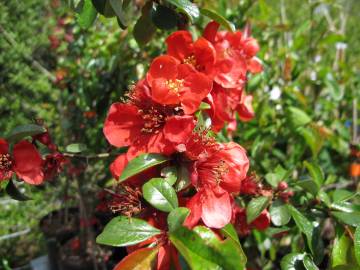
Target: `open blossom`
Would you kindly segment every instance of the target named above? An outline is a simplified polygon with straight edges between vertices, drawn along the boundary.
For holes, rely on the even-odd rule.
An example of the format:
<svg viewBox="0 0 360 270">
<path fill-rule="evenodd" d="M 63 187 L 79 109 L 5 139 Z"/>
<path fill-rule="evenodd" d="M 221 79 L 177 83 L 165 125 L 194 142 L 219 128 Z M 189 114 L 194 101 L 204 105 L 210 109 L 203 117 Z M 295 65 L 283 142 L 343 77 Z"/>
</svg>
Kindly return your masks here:
<svg viewBox="0 0 360 270">
<path fill-rule="evenodd" d="M 180 105 L 185 114 L 192 114 L 197 110 L 201 102 L 208 94 L 212 88 L 212 81 L 205 75 L 199 72 L 187 68 L 188 65 L 180 64 L 178 60 L 172 56 L 164 55 L 165 56 L 160 56 L 154 59 L 147 74 L 146 80 L 151 88 L 151 97 L 156 102 L 165 105 Z"/>
<path fill-rule="evenodd" d="M 42 183 L 44 179 L 44 174 L 42 168 L 43 161 L 35 146 L 30 143 L 30 142 L 23 140 L 14 145 L 12 157 L 9 152 L 9 145 L 7 141 L 3 139 L 0 139 L 0 180 L 12 178 L 11 177 L 14 173 L 21 179 L 26 182 L 33 185 L 38 185 Z"/>
<path fill-rule="evenodd" d="M 173 143 L 180 143 L 186 139 L 192 131 L 195 125 L 193 116 L 170 115 L 167 111 L 159 107 L 140 108 L 135 105 L 127 103 L 114 103 L 110 108 L 104 126 L 103 131 L 109 143 L 117 147 L 130 146 L 128 154 L 131 156 L 135 156 L 141 153 L 158 153 L 171 154 L 174 150 Z"/>
<path fill-rule="evenodd" d="M 233 142 L 221 145 L 220 149 L 216 151 L 206 159 L 195 161 L 192 169 L 191 178 L 193 185 L 197 187 L 208 186 L 214 188 L 218 186 L 228 192 L 239 193 L 241 188 L 241 181 L 246 178 L 246 175 L 249 168 L 249 161 L 243 148 L 239 145 Z"/>
<path fill-rule="evenodd" d="M 190 33 L 190 32 L 181 30 L 183 31 L 177 31 L 172 34 L 166 39 L 167 47 L 167 54 L 174 57 L 179 60 L 183 64 L 190 66 L 188 67 L 206 74 L 210 74 L 213 72 L 213 68 L 216 61 L 216 52 L 214 47 L 209 41 L 202 37 L 194 42 Z"/>
</svg>

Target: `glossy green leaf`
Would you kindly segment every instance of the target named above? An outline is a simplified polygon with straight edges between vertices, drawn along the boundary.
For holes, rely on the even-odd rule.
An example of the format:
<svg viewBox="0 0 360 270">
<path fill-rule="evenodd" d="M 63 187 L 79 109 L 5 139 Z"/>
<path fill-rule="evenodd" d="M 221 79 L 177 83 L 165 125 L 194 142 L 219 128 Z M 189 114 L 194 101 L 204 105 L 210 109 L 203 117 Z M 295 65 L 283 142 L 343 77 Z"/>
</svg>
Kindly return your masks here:
<svg viewBox="0 0 360 270">
<path fill-rule="evenodd" d="M 264 209 L 268 206 L 270 201 L 270 197 L 262 196 L 261 197 L 253 198 L 249 203 L 246 208 L 247 222 L 249 224 L 257 218 Z"/>
<path fill-rule="evenodd" d="M 116 15 L 119 22 L 119 24 L 124 30 L 127 26 L 128 22 L 127 22 L 125 14 L 123 8 L 123 0 L 108 0 L 110 4 Z"/>
<path fill-rule="evenodd" d="M 305 254 L 299 253 L 290 253 L 283 257 L 280 263 L 281 269 L 282 270 L 303 270 L 303 260 L 305 256 Z"/>
<path fill-rule="evenodd" d="M 311 122 L 311 119 L 307 113 L 300 109 L 295 107 L 289 107 L 287 111 L 287 116 L 290 122 L 293 127 L 303 126 Z"/>
<path fill-rule="evenodd" d="M 101 244 L 119 247 L 134 245 L 161 233 L 161 231 L 153 227 L 143 220 L 135 218 L 128 218 L 124 216 L 119 216 L 112 219 L 105 227 L 102 233 L 96 237 L 96 243 Z"/>
<path fill-rule="evenodd" d="M 331 208 L 338 211 L 350 213 L 356 212 L 360 213 L 360 205 L 358 204 L 342 201 L 344 202 L 336 202 L 331 204 Z"/>
<path fill-rule="evenodd" d="M 44 127 L 37 125 L 33 124 L 30 124 L 26 125 L 21 125 L 16 127 L 12 130 L 7 138 L 8 141 L 10 142 L 14 142 L 14 143 L 27 137 L 37 135 L 46 132 L 46 130 Z"/>
<path fill-rule="evenodd" d="M 354 251 L 356 260 L 359 266 L 360 266 L 360 227 L 359 225 L 356 229 L 354 236 Z"/>
<path fill-rule="evenodd" d="M 142 9 L 142 14 L 140 18 L 137 21 L 134 27 L 133 32 L 134 37 L 137 42 L 140 46 L 142 46 L 148 43 L 156 32 L 156 28 L 152 21 L 151 17 L 152 3 L 151 1 L 148 1 Z"/>
<path fill-rule="evenodd" d="M 114 270 L 153 270 L 156 264 L 156 256 L 158 252 L 158 248 L 156 247 L 154 248 L 142 248 L 135 251 L 131 253 L 121 260 L 121 262 L 116 265 L 113 269 Z"/>
<path fill-rule="evenodd" d="M 177 192 L 182 190 L 186 188 L 190 185 L 190 178 L 189 171 L 187 167 L 183 165 L 181 165 L 178 169 L 177 177 L 177 181 L 175 184 L 175 189 Z"/>
<path fill-rule="evenodd" d="M 305 179 L 307 180 L 300 180 L 296 182 L 296 184 L 313 195 L 316 196 L 319 190 L 319 188 L 317 184 L 314 181 L 310 179 Z"/>
<path fill-rule="evenodd" d="M 204 8 L 202 8 L 201 10 L 200 8 L 200 13 L 205 16 L 217 22 L 221 25 L 227 30 L 231 32 L 234 32 L 235 30 L 235 25 L 230 22 L 218 13 L 212 10 Z"/>
<path fill-rule="evenodd" d="M 158 154 L 143 154 L 139 156 L 130 161 L 126 167 L 123 171 L 119 179 L 120 182 L 125 180 L 132 176 L 133 176 L 147 169 L 158 165 L 166 162 L 169 160 L 168 157 Z"/>
<path fill-rule="evenodd" d="M 275 201 L 274 201 L 269 210 L 271 218 L 272 223 L 276 226 L 281 226 L 285 225 L 289 222 L 291 218 L 291 214 L 290 214 L 286 204 L 284 204 L 281 200 L 277 200 Z"/>
<path fill-rule="evenodd" d="M 112 17 L 116 16 L 115 12 L 112 7 L 109 0 L 92 0 L 92 3 L 95 8 L 98 12 L 99 13 L 104 16 L 109 18 Z"/>
<path fill-rule="evenodd" d="M 211 108 L 211 107 L 208 103 L 204 102 L 201 102 L 200 107 L 199 105 L 199 110 L 207 110 Z"/>
<path fill-rule="evenodd" d="M 65 152 L 74 153 L 79 153 L 83 152 L 87 150 L 87 146 L 85 144 L 79 143 L 75 143 L 73 144 L 67 145 L 65 150 L 67 151 Z"/>
<path fill-rule="evenodd" d="M 193 22 L 199 17 L 200 13 L 199 9 L 198 9 L 197 5 L 188 0 L 167 0 L 165 1 L 177 7 L 177 10 L 187 15 L 191 22 Z"/>
<path fill-rule="evenodd" d="M 297 226 L 301 232 L 305 234 L 307 241 L 309 247 L 313 254 L 315 252 L 312 241 L 313 239 L 313 235 L 314 227 L 312 223 L 302 214 L 294 207 L 291 205 L 287 205 L 289 211 Z"/>
<path fill-rule="evenodd" d="M 223 235 L 230 238 L 234 241 L 240 244 L 239 238 L 237 233 L 234 227 L 230 222 L 229 224 L 228 224 L 220 230 Z"/>
<path fill-rule="evenodd" d="M 84 0 L 82 8 L 79 14 L 77 14 L 77 20 L 79 25 L 84 28 L 89 28 L 94 22 L 97 16 L 97 11 L 90 0 Z"/>
<path fill-rule="evenodd" d="M 178 202 L 177 195 L 175 190 L 167 181 L 162 178 L 153 178 L 144 184 L 142 188 L 143 194 L 144 199 L 148 202 L 154 207 L 160 210 L 165 212 L 169 212 L 178 207 Z"/>
<path fill-rule="evenodd" d="M 151 14 L 151 18 L 153 23 L 156 27 L 160 29 L 167 30 L 172 29 L 176 27 L 178 22 L 178 14 L 172 9 L 168 7 L 161 5 L 157 5 L 152 8 Z"/>
<path fill-rule="evenodd" d="M 347 255 L 349 247 L 350 247 L 351 241 L 347 235 L 342 227 L 338 226 L 336 229 L 336 235 L 333 246 L 331 257 L 331 263 L 332 267 L 335 267 L 341 265 L 347 265 Z"/>
<path fill-rule="evenodd" d="M 300 127 L 295 131 L 298 133 L 303 137 L 306 143 L 309 147 L 313 155 L 313 157 L 316 157 L 321 149 L 323 145 L 323 138 L 319 135 L 317 131 L 310 127 Z"/>
<path fill-rule="evenodd" d="M 355 194 L 357 193 L 347 190 L 341 189 L 337 189 L 333 191 L 332 197 L 334 202 L 339 202 L 348 200 L 357 195 Z"/>
<path fill-rule="evenodd" d="M 319 269 L 314 262 L 312 258 L 308 255 L 306 255 L 303 260 L 303 263 L 306 269 L 307 270 L 319 270 Z"/>
<path fill-rule="evenodd" d="M 324 182 L 324 175 L 321 169 L 318 165 L 314 163 L 310 163 L 306 161 L 304 161 L 304 164 L 308 171 L 312 179 L 315 183 L 317 185 L 318 189 L 320 189 Z"/>
<path fill-rule="evenodd" d="M 14 183 L 13 180 L 9 180 L 8 182 L 5 190 L 8 195 L 13 199 L 19 201 L 24 201 L 31 200 L 31 198 L 30 198 L 21 192 L 19 190 Z"/>
<path fill-rule="evenodd" d="M 170 185 L 174 185 L 176 183 L 177 179 L 177 168 L 174 166 L 168 166 L 170 167 L 166 167 L 161 170 L 161 175 Z"/>
<path fill-rule="evenodd" d="M 331 214 L 335 217 L 341 222 L 348 225 L 353 226 L 355 227 L 360 226 L 360 213 L 356 212 L 352 213 L 341 212 L 337 211 L 331 211 Z"/>
<path fill-rule="evenodd" d="M 170 234 L 170 239 L 171 241 L 179 251 L 193 270 L 213 269 L 222 270 L 220 269 L 235 270 L 240 270 L 245 268 L 246 258 L 239 244 L 230 238 L 222 241 L 208 228 L 202 226 L 198 226 L 192 231 L 184 227 L 179 228 L 174 232 Z"/>
<path fill-rule="evenodd" d="M 274 172 L 269 173 L 265 175 L 265 179 L 271 186 L 276 188 L 279 183 L 280 182 L 286 180 L 284 179 L 288 176 L 288 172 L 281 166 L 279 165 L 275 168 Z"/>
<path fill-rule="evenodd" d="M 170 232 L 174 231 L 180 227 L 181 227 L 185 220 L 188 215 L 189 215 L 190 211 L 188 208 L 183 207 L 179 207 L 174 209 L 169 213 L 169 214 L 167 218 L 168 227 Z"/>
</svg>

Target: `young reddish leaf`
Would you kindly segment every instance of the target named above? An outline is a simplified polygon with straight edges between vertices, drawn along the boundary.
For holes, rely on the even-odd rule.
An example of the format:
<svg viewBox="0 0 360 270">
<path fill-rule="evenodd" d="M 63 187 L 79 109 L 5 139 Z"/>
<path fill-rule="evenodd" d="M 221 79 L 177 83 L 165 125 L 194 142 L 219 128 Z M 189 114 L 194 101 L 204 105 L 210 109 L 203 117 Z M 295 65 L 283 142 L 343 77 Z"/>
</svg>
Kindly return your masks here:
<svg viewBox="0 0 360 270">
<path fill-rule="evenodd" d="M 156 260 L 155 260 L 158 250 L 158 248 L 142 248 L 133 252 L 128 255 L 119 263 L 114 267 L 114 270 L 150 270 L 154 268 Z"/>
</svg>

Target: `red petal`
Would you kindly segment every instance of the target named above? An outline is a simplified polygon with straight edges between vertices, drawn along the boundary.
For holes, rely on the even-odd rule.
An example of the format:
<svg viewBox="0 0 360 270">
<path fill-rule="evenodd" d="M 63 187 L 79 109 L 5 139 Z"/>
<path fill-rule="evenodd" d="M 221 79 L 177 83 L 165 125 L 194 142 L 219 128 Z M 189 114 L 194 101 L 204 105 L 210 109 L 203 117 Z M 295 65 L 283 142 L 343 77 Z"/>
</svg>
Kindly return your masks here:
<svg viewBox="0 0 360 270">
<path fill-rule="evenodd" d="M 159 79 L 154 79 L 152 82 L 152 99 L 160 104 L 169 105 L 173 104 L 173 105 L 181 103 L 177 92 L 173 90 L 169 89 L 169 88 L 166 83 L 167 83 L 167 80 L 163 78 L 157 78 Z"/>
<path fill-rule="evenodd" d="M 159 252 L 157 258 L 157 270 L 169 270 L 171 265 L 171 260 L 170 245 L 164 245 L 159 248 Z"/>
<path fill-rule="evenodd" d="M 0 139 L 0 154 L 8 154 L 9 152 L 9 147 L 8 143 L 5 139 L 1 138 Z"/>
<path fill-rule="evenodd" d="M 258 58 L 254 57 L 249 60 L 247 64 L 248 64 L 248 68 L 250 72 L 254 74 L 262 72 L 263 68 L 262 64 L 260 60 Z"/>
<path fill-rule="evenodd" d="M 215 38 L 218 30 L 220 26 L 219 23 L 215 22 L 216 21 L 211 21 L 206 27 L 203 33 L 203 37 L 207 39 L 209 41 L 213 43 L 215 42 Z"/>
<path fill-rule="evenodd" d="M 193 73 L 185 78 L 184 86 L 181 92 L 181 98 L 180 96 L 182 106 L 185 114 L 191 114 L 195 112 L 198 108 L 201 102 L 210 92 L 212 88 L 212 81 L 205 75 L 201 73 Z"/>
<path fill-rule="evenodd" d="M 193 116 L 173 116 L 168 118 L 164 127 L 164 134 L 166 139 L 174 143 L 174 144 L 178 144 L 185 143 L 191 134 L 195 126 L 195 124 Z"/>
<path fill-rule="evenodd" d="M 169 155 L 173 153 L 175 151 L 174 147 L 171 142 L 166 139 L 163 132 L 162 131 L 157 134 L 144 135 L 140 137 L 137 141 L 132 144 L 128 150 L 127 155 L 128 158 L 131 159 L 143 153 L 161 153 L 165 155 Z"/>
<path fill-rule="evenodd" d="M 15 145 L 13 150 L 13 154 L 15 165 L 14 170 L 19 178 L 30 184 L 37 185 L 42 183 L 44 179 L 44 174 L 42 168 L 43 161 L 35 146 L 30 143 L 31 142 L 25 141 L 21 141 Z"/>
<path fill-rule="evenodd" d="M 193 53 L 193 42 L 191 34 L 187 31 L 176 31 L 167 38 L 166 41 L 168 48 L 167 53 L 172 56 L 182 61 Z"/>
<path fill-rule="evenodd" d="M 138 108 L 134 105 L 119 103 L 113 103 L 110 108 L 104 125 L 103 131 L 105 136 L 109 143 L 117 147 L 121 147 L 130 145 L 132 141 L 136 140 L 140 136 L 143 125 L 143 120 L 138 112 Z"/>
<path fill-rule="evenodd" d="M 252 105 L 252 101 L 253 97 L 250 95 L 246 95 L 248 96 L 244 96 L 244 99 L 242 104 L 241 104 L 237 107 L 237 111 L 239 115 L 239 118 L 243 121 L 249 121 L 253 119 L 255 115 Z"/>
<path fill-rule="evenodd" d="M 183 225 L 187 227 L 191 228 L 198 224 L 199 221 L 202 215 L 201 198 L 202 194 L 201 191 L 199 191 L 193 196 L 187 204 L 187 208 L 189 208 L 190 212 L 189 216 L 186 219 Z"/>
<path fill-rule="evenodd" d="M 248 57 L 252 57 L 256 55 L 256 54 L 260 49 L 258 42 L 253 38 L 248 38 L 245 42 L 244 47 L 244 51 L 245 53 Z"/>
<path fill-rule="evenodd" d="M 112 176 L 116 179 L 118 179 L 120 176 L 122 172 L 127 165 L 128 164 L 128 160 L 126 154 L 121 154 L 123 155 L 119 155 L 110 165 L 110 169 Z"/>
<path fill-rule="evenodd" d="M 171 79 L 175 79 L 177 75 L 177 68 L 178 62 L 175 58 L 171 56 L 164 55 L 162 56 L 156 57 L 152 62 L 150 66 L 150 68 L 147 74 L 147 81 L 152 87 L 152 84 L 153 80 L 159 78 L 163 78 L 167 80 Z"/>
<path fill-rule="evenodd" d="M 227 192 L 217 195 L 210 189 L 206 189 L 203 197 L 202 208 L 202 219 L 206 226 L 213 228 L 222 228 L 226 225 L 231 221 L 232 211 L 231 205 L 230 196 Z"/>
<path fill-rule="evenodd" d="M 199 38 L 194 44 L 194 52 L 196 61 L 196 65 L 199 65 L 200 67 L 204 67 L 206 71 L 209 67 L 210 67 L 215 64 L 216 57 L 216 53 L 215 49 L 209 41 L 208 41 L 204 38 Z"/>
</svg>

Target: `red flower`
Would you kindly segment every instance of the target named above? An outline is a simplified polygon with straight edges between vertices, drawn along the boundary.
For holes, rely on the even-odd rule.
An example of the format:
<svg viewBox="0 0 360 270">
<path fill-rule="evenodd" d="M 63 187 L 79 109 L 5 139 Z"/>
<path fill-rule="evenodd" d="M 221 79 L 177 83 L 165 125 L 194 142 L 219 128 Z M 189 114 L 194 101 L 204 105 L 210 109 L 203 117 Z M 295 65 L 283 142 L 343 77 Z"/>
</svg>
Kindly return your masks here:
<svg viewBox="0 0 360 270">
<path fill-rule="evenodd" d="M 152 99 L 157 102 L 164 105 L 180 105 L 185 113 L 186 114 L 192 114 L 197 110 L 201 102 L 212 89 L 212 82 L 207 76 L 199 72 L 192 71 L 185 65 L 179 64 L 179 61 L 173 57 L 165 55 L 166 56 L 160 56 L 154 59 L 147 74 L 147 81 L 151 87 L 151 91 Z"/>
<path fill-rule="evenodd" d="M 12 178 L 11 177 L 14 172 L 21 179 L 30 184 L 37 185 L 42 183 L 44 179 L 44 174 L 42 168 L 43 161 L 40 155 L 34 145 L 27 141 L 21 141 L 14 145 L 12 158 L 9 152 L 9 146 L 7 141 L 3 139 L 0 139 L 0 180 Z"/>
<path fill-rule="evenodd" d="M 249 166 L 249 161 L 243 148 L 239 145 L 233 142 L 221 145 L 222 147 L 207 158 L 203 160 L 199 160 L 195 162 L 192 169 L 191 178 L 193 185 L 198 187 L 207 186 L 214 188 L 219 187 L 229 192 L 239 193 L 240 191 L 242 179 L 245 179 Z"/>
<path fill-rule="evenodd" d="M 43 165 L 44 179 L 48 180 L 52 179 L 59 174 L 62 170 L 64 166 L 68 161 L 62 153 L 56 152 L 50 154 L 46 156 Z"/>
<path fill-rule="evenodd" d="M 198 224 L 201 219 L 207 227 L 214 228 L 221 228 L 228 224 L 231 220 L 232 211 L 231 202 L 231 197 L 229 193 L 219 188 L 212 189 L 208 187 L 204 187 L 199 190 L 191 199 L 187 204 L 187 206 L 190 210 L 190 214 L 185 221 L 184 225 L 189 227 L 193 227 Z"/>
<path fill-rule="evenodd" d="M 216 60 L 216 53 L 214 48 L 212 44 L 204 38 L 200 38 L 194 43 L 191 34 L 187 31 L 176 31 L 167 38 L 166 41 L 168 47 L 167 54 L 176 58 L 182 63 L 188 65 L 192 68 L 207 74 L 211 73 Z"/>
<path fill-rule="evenodd" d="M 194 118 L 190 116 L 170 115 L 166 110 L 162 110 L 162 107 L 157 108 L 152 106 L 146 109 L 142 109 L 132 104 L 114 103 L 110 108 L 104 126 L 103 131 L 109 143 L 117 147 L 130 146 L 128 153 L 129 158 L 133 157 L 141 153 L 157 153 L 170 154 L 174 151 L 173 144 L 177 144 L 185 141 L 192 131 L 195 125 Z"/>
<path fill-rule="evenodd" d="M 262 72 L 262 66 L 259 59 L 255 58 L 256 53 L 259 51 L 259 46 L 256 40 L 239 31 L 232 33 L 224 31 L 218 32 L 219 24 L 215 22 L 210 22 L 204 30 L 203 36 L 214 45 L 216 52 L 217 58 L 215 66 L 216 66 L 216 71 L 215 82 L 226 88 L 235 88 L 241 86 L 246 79 L 246 73 L 249 71 L 253 73 Z"/>
<path fill-rule="evenodd" d="M 249 121 L 253 119 L 255 115 L 252 105 L 252 103 L 253 97 L 250 95 L 245 95 L 245 93 L 243 93 L 241 101 L 239 105 L 238 105 L 236 109 L 238 113 L 239 117 L 242 121 Z"/>
</svg>

